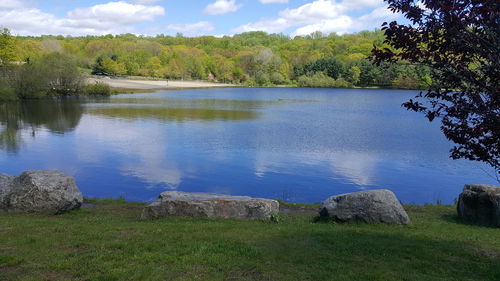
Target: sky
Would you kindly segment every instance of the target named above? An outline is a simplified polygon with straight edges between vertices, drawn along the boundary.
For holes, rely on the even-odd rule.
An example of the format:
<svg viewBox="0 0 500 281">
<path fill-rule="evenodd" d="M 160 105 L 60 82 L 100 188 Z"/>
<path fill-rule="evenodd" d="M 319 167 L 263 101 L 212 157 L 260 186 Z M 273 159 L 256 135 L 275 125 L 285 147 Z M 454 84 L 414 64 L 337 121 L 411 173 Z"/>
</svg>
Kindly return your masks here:
<svg viewBox="0 0 500 281">
<path fill-rule="evenodd" d="M 12 35 L 66 35 L 77 36 L 133 33 L 139 35 L 154 36 L 159 34 L 174 35 L 179 32 L 186 36 L 212 35 L 217 36 L 231 35 L 249 31 L 264 31 L 270 33 L 282 33 L 292 36 L 307 35 L 315 31 L 320 31 L 327 34 L 334 32 L 338 34 L 350 33 L 379 28 L 383 21 L 401 20 L 401 16 L 388 11 L 383 0 L 220 0 L 118 0 L 114 1 L 104 0 L 0 0 L 0 27 L 10 28 Z"/>
</svg>

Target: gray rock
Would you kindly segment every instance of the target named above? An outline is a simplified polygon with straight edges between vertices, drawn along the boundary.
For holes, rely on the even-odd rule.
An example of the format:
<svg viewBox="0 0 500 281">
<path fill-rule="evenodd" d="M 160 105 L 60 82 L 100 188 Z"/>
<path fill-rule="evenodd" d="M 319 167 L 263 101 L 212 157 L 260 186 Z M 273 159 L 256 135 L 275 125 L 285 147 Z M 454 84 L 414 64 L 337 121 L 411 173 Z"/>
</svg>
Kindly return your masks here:
<svg viewBox="0 0 500 281">
<path fill-rule="evenodd" d="M 274 200 L 254 198 L 243 196 L 234 196 L 218 194 L 200 193 L 189 193 L 173 191 L 170 191 L 161 193 L 157 200 L 143 209 L 141 218 L 145 219 L 171 217 L 187 217 L 232 218 L 270 218 L 272 214 L 279 212 L 279 203 Z"/>
<path fill-rule="evenodd" d="M 323 202 L 319 210 L 321 218 L 342 222 L 355 222 L 376 223 L 399 224 L 409 224 L 410 220 L 407 214 L 392 191 L 384 189 L 380 190 L 372 190 L 332 196 Z"/>
<path fill-rule="evenodd" d="M 462 193 L 460 194 L 457 207 L 458 216 L 464 220 L 467 221 L 482 225 L 486 225 L 500 227 L 500 186 L 486 185 L 465 185 Z"/>
<path fill-rule="evenodd" d="M 14 179 L 10 184 L 10 189 L 6 197 L 6 207 L 7 211 L 38 213 L 53 214 L 57 214 L 80 207 L 83 202 L 83 198 L 82 194 L 75 184 L 74 178 L 58 171 L 46 170 L 31 170 L 23 173 Z"/>
<path fill-rule="evenodd" d="M 7 207 L 7 197 L 11 190 L 11 185 L 14 180 L 16 177 L 12 175 L 2 174 L 0 174 L 0 210 L 8 208 Z"/>
</svg>

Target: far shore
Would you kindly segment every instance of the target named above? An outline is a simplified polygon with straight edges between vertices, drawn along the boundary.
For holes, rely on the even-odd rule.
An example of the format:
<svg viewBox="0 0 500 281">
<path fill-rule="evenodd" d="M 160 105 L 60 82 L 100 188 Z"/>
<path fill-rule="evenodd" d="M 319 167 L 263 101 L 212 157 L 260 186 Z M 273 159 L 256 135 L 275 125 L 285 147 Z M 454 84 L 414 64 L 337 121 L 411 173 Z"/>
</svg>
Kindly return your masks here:
<svg viewBox="0 0 500 281">
<path fill-rule="evenodd" d="M 94 83 L 98 82 L 106 84 L 113 88 L 119 89 L 142 90 L 152 91 L 153 90 L 169 90 L 178 89 L 201 88 L 234 87 L 238 87 L 238 85 L 232 84 L 221 83 L 202 81 L 194 81 L 172 80 L 160 80 L 134 79 L 124 78 L 98 77 L 87 78 L 87 83 Z"/>
<path fill-rule="evenodd" d="M 86 79 L 87 83 L 105 83 L 119 93 L 130 93 L 151 92 L 162 90 L 194 89 L 213 88 L 227 88 L 248 87 L 241 84 L 236 84 L 213 82 L 198 80 L 171 80 L 142 77 L 125 77 L 93 76 Z M 384 88 L 372 86 L 374 87 L 360 87 L 344 88 L 347 89 L 386 89 L 397 90 L 399 89 Z M 275 85 L 270 88 L 301 88 L 294 85 Z M 268 86 L 256 86 L 259 87 L 270 87 Z"/>
</svg>

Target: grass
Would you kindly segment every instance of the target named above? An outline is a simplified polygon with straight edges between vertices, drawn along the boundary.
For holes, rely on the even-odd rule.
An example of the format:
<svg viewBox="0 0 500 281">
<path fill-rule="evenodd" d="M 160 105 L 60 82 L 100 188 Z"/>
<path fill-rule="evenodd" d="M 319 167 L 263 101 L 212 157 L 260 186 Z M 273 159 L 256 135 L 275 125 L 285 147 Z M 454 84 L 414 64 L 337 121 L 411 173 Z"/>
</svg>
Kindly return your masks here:
<svg viewBox="0 0 500 281">
<path fill-rule="evenodd" d="M 302 203 L 295 203 L 278 200 L 279 203 L 281 208 L 286 208 L 304 210 L 315 210 L 320 207 L 321 203 L 308 204 Z"/>
<path fill-rule="evenodd" d="M 127 94 L 146 93 L 151 93 L 156 92 L 156 90 L 146 89 L 137 89 L 125 88 L 115 87 L 111 87 L 113 96 L 114 95 L 121 94 Z"/>
<path fill-rule="evenodd" d="M 321 223 L 313 223 L 312 213 L 294 212 L 280 213 L 278 223 L 264 220 L 178 218 L 144 221 L 138 219 L 144 204 L 130 203 L 121 200 L 105 200 L 89 199 L 92 208 L 78 210 L 56 216 L 26 214 L 0 213 L 0 280 L 229 280 L 471 280 L 500 280 L 500 230 L 460 223 L 455 216 L 455 209 L 450 206 L 406 206 L 413 223 L 409 226 Z"/>
</svg>

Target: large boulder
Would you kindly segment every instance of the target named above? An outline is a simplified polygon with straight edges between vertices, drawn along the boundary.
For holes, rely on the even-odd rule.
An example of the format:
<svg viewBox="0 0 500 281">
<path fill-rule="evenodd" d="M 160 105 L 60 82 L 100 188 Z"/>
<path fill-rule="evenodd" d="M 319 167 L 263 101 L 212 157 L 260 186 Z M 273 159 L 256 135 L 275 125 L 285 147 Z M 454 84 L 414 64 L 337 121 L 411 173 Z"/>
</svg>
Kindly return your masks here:
<svg viewBox="0 0 500 281">
<path fill-rule="evenodd" d="M 376 223 L 399 224 L 409 224 L 410 220 L 407 214 L 392 191 L 384 189 L 380 190 L 372 190 L 332 196 L 323 202 L 319 210 L 321 219 L 333 220 L 339 222 L 355 222 Z"/>
<path fill-rule="evenodd" d="M 141 218 L 145 219 L 171 217 L 198 217 L 221 218 L 270 218 L 273 213 L 279 212 L 279 203 L 275 200 L 246 197 L 247 196 L 234 196 L 218 194 L 202 193 L 189 193 L 173 191 L 170 191 L 161 193 L 156 201 L 143 209 Z"/>
<path fill-rule="evenodd" d="M 500 186 L 486 185 L 474 185 L 465 185 L 462 193 L 460 194 L 457 207 L 458 215 L 461 218 L 466 221 L 472 222 L 477 224 L 500 227 Z"/>
<path fill-rule="evenodd" d="M 74 178 L 58 171 L 46 170 L 31 170 L 23 173 L 18 177 L 1 175 L 0 180 L 0 208 L 7 211 L 36 213 L 57 214 L 80 207 L 83 202 L 83 198 L 82 194 L 75 184 Z"/>
</svg>

